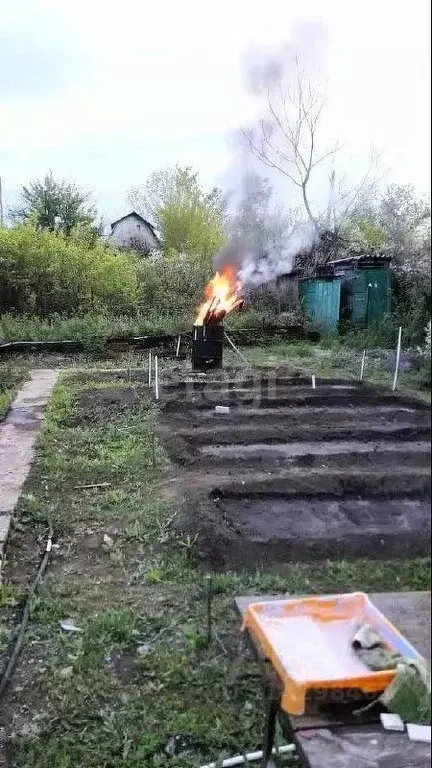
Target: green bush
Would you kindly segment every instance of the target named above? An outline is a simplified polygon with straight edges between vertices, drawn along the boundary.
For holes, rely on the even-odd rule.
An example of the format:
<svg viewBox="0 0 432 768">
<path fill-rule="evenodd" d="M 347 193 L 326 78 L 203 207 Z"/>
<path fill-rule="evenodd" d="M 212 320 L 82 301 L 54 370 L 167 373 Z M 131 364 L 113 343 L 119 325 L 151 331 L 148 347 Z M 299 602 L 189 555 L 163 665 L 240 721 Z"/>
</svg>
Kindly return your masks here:
<svg viewBox="0 0 432 768">
<path fill-rule="evenodd" d="M 99 242 L 93 248 L 77 243 L 59 234 L 36 230 L 28 225 L 9 229 L 0 229 L 0 312 L 28 313 L 45 317 L 53 314 L 76 315 L 87 312 L 103 310 L 116 313 L 134 313 L 138 306 L 138 286 L 133 259 Z"/>
<path fill-rule="evenodd" d="M 171 250 L 161 255 L 139 259 L 136 263 L 136 272 L 139 285 L 140 297 L 140 309 L 142 314 L 146 315 L 153 313 L 183 316 L 189 316 L 189 320 L 195 316 L 196 308 L 203 300 L 204 295 L 203 291 L 212 274 L 212 268 L 211 261 L 193 257 L 188 257 Z"/>
<path fill-rule="evenodd" d="M 412 274 L 400 271 L 395 274 L 393 283 L 394 311 L 399 325 L 402 325 L 407 346 L 424 346 L 427 324 L 430 318 L 431 296 L 431 285 L 429 272 L 422 274 L 417 272 Z"/>
<path fill-rule="evenodd" d="M 399 321 L 395 315 L 391 314 L 385 314 L 381 320 L 367 327 L 353 327 L 347 330 L 340 338 L 341 344 L 355 349 L 392 348 L 396 346 L 398 333 Z"/>
</svg>

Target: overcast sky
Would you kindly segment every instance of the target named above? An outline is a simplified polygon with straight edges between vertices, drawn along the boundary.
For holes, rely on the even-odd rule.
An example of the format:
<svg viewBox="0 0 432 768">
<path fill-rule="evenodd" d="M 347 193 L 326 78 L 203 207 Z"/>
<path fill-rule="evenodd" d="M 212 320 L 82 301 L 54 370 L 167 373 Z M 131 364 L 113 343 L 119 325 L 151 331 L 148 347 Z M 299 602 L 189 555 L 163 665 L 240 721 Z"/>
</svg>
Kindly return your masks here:
<svg viewBox="0 0 432 768">
<path fill-rule="evenodd" d="M 101 0 L 0 0 L 0 167 L 6 207 L 16 202 L 18 187 L 52 169 L 55 176 L 70 178 L 92 191 L 100 212 L 108 222 L 128 211 L 125 194 L 129 186 L 144 182 L 150 171 L 178 163 L 194 165 L 207 185 L 235 186 L 239 166 L 230 136 L 257 113 L 258 105 L 246 85 L 245 64 L 256 51 L 278 49 L 302 28 L 314 29 L 312 45 L 328 82 L 329 96 L 326 132 L 341 139 L 349 167 L 362 167 L 372 145 L 383 152 L 383 162 L 389 170 L 389 180 L 414 183 L 419 192 L 430 193 L 430 0 L 414 0 L 399 4 L 391 0 L 309 0 L 220 0 L 216 3 L 203 0 L 158 0 L 154 3 L 132 0 L 111 4 Z M 298 44 L 307 50 L 309 42 L 300 36 Z"/>
</svg>

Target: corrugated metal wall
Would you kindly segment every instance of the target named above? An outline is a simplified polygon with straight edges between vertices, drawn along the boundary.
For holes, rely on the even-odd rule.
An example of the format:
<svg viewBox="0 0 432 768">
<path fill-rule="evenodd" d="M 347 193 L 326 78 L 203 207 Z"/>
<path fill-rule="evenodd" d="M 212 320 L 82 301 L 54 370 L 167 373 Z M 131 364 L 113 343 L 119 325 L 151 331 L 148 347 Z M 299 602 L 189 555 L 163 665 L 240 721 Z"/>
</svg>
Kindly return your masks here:
<svg viewBox="0 0 432 768">
<path fill-rule="evenodd" d="M 340 320 L 356 325 L 371 325 L 391 310 L 391 274 L 389 269 L 367 269 L 348 272 L 344 277 L 327 280 L 314 279 L 302 281 L 300 291 L 303 309 L 306 315 L 317 328 L 327 331 L 337 331 Z"/>
<path fill-rule="evenodd" d="M 353 301 L 349 319 L 352 324 L 365 324 L 370 325 L 377 321 L 386 313 L 390 311 L 391 303 L 390 269 L 366 269 L 364 270 L 358 270 L 353 280 Z"/>
<path fill-rule="evenodd" d="M 341 280 L 337 279 L 332 281 L 320 280 L 308 280 L 301 283 L 300 293 L 304 312 L 318 329 L 325 331 L 337 331 L 339 320 L 340 302 Z"/>
</svg>

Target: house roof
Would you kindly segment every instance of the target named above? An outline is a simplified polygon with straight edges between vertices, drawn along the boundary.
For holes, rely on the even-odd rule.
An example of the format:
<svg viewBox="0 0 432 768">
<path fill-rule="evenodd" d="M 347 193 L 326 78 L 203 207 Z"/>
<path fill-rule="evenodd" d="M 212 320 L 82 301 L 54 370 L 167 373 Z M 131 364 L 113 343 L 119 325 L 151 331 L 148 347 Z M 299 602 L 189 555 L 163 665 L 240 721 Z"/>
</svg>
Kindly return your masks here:
<svg viewBox="0 0 432 768">
<path fill-rule="evenodd" d="M 116 224 L 132 216 L 136 217 L 142 222 L 149 227 L 153 234 L 155 238 L 159 240 L 159 239 L 155 231 L 154 226 L 135 211 L 131 211 L 131 212 L 120 218 L 111 224 L 111 232 L 112 232 Z"/>
</svg>

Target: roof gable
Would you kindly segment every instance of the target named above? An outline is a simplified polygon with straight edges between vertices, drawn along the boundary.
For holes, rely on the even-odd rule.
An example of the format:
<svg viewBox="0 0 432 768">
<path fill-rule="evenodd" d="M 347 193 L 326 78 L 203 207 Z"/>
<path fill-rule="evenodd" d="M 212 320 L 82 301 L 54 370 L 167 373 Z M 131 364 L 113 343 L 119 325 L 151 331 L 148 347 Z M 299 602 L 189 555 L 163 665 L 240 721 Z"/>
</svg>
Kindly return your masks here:
<svg viewBox="0 0 432 768">
<path fill-rule="evenodd" d="M 139 214 L 135 211 L 133 211 L 120 218 L 111 224 L 111 231 L 113 231 L 115 226 L 119 223 L 129 218 L 133 217 L 137 219 L 144 224 L 149 227 L 155 237 L 157 237 L 152 224 L 146 220 Z"/>
</svg>

